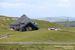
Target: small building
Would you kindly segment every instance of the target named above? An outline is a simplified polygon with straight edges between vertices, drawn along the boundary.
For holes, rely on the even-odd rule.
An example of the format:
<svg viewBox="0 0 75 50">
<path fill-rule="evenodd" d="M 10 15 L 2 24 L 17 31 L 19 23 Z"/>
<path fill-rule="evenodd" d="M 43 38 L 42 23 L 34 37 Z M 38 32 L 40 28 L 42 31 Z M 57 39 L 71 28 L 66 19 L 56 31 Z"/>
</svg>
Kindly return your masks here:
<svg viewBox="0 0 75 50">
<path fill-rule="evenodd" d="M 19 18 L 19 19 L 10 24 L 10 29 L 12 30 L 19 31 L 23 32 L 21 31 L 29 31 L 41 29 L 38 27 L 38 24 L 29 18 L 24 14 Z"/>
</svg>

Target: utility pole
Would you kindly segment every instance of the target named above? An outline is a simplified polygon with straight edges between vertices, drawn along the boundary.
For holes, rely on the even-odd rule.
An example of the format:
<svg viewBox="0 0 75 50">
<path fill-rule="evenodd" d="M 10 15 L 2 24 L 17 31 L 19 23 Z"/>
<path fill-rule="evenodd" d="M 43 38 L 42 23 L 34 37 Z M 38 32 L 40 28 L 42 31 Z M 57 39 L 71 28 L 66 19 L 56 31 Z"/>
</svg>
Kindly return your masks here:
<svg viewBox="0 0 75 50">
<path fill-rule="evenodd" d="M 67 17 L 67 31 L 69 31 L 69 17 Z"/>
<path fill-rule="evenodd" d="M 49 43 L 50 41 L 50 34 L 49 36 Z"/>
<path fill-rule="evenodd" d="M 9 45 L 9 34 L 7 34 L 8 42 Z"/>
<path fill-rule="evenodd" d="M 6 27 L 8 28 L 8 23 L 6 23 Z"/>
</svg>

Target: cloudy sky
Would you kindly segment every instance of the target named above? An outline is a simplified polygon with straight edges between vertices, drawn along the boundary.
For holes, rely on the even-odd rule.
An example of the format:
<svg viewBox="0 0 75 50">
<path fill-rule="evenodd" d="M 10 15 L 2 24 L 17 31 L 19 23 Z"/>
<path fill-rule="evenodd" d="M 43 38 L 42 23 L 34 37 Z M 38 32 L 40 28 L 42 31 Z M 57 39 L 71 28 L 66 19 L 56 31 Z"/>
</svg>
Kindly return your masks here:
<svg viewBox="0 0 75 50">
<path fill-rule="evenodd" d="M 64 16 L 71 17 L 75 17 L 75 0 L 0 0 L 0 15 L 2 15 L 14 17 L 19 17 L 23 14 L 26 14 L 28 17 L 33 18 L 37 18 L 50 17 Z"/>
</svg>

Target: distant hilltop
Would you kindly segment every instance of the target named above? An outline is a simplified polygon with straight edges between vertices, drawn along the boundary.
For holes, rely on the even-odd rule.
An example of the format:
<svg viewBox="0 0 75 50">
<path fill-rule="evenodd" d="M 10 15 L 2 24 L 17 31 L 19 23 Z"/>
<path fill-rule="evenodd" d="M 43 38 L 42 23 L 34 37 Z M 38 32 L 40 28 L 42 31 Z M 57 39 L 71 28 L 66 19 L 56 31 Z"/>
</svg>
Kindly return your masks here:
<svg viewBox="0 0 75 50">
<path fill-rule="evenodd" d="M 38 20 L 43 20 L 53 22 L 57 22 L 62 21 L 60 22 L 67 21 L 67 17 L 65 16 L 60 16 L 58 17 L 48 17 L 42 18 L 38 18 Z M 75 21 L 75 17 L 69 17 L 70 22 L 71 21 Z"/>
<path fill-rule="evenodd" d="M 9 17 L 1 15 L 0 16 L 0 20 L 17 20 L 19 18 L 17 17 Z"/>
</svg>

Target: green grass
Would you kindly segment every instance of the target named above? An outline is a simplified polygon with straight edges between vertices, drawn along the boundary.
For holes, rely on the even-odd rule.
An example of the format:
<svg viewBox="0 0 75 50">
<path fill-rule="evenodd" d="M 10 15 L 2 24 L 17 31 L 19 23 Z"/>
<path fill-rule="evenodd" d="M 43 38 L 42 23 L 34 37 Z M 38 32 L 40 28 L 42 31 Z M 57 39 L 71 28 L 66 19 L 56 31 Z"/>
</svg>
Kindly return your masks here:
<svg viewBox="0 0 75 50">
<path fill-rule="evenodd" d="M 50 22 L 41 20 L 32 20 L 35 21 L 37 23 L 38 23 L 40 28 L 52 28 L 57 27 L 62 28 L 64 26 L 61 26 L 61 25 Z"/>
<path fill-rule="evenodd" d="M 0 44 L 0 50 L 75 50 L 75 45 L 69 44 L 71 45 L 67 44 L 63 45 L 62 43 L 62 45 L 58 44 L 50 45 L 52 44 L 32 44 L 34 45 L 28 44 Z M 58 46 L 59 46 L 59 47 L 58 48 Z"/>
<path fill-rule="evenodd" d="M 0 20 L 0 23 L 4 25 L 5 26 L 1 26 L 0 24 L 0 33 L 1 31 L 0 36 L 1 36 L 5 34 L 6 35 L 7 34 L 11 33 L 13 31 L 10 31 L 10 25 L 13 21 L 14 23 L 14 20 L 5 20 L 7 21 Z M 46 21 L 39 20 L 41 21 L 37 20 L 32 20 L 39 24 L 39 26 L 41 29 L 46 28 L 58 27 L 62 28 L 60 27 L 64 27 L 57 24 Z M 5 24 L 8 23 L 8 25 Z M 42 23 L 43 23 L 43 24 L 42 25 Z M 15 32 L 15 31 L 14 30 L 14 32 Z M 7 33 L 5 33 L 5 32 L 6 32 Z M 10 33 L 8 33 L 8 32 L 9 32 Z"/>
<path fill-rule="evenodd" d="M 68 23 L 69 25 L 67 26 L 71 27 L 75 27 L 75 21 L 68 21 L 70 22 L 65 21 L 61 21 L 57 22 L 54 22 L 63 26 L 66 26 L 66 28 Z"/>
<path fill-rule="evenodd" d="M 64 27 L 58 24 L 53 23 L 51 22 L 39 20 L 32 20 L 39 24 L 39 26 L 41 29 L 40 30 L 30 31 L 23 32 L 15 31 L 11 31 L 10 28 L 10 23 L 11 23 L 15 20 L 11 20 L 7 21 L 8 20 L 4 21 L 1 21 L 0 19 L 0 23 L 4 25 L 5 26 L 1 26 L 0 24 L 0 36 L 6 35 L 9 34 L 14 34 L 10 36 L 9 39 L 10 42 L 49 42 L 49 34 L 50 36 L 50 42 L 75 42 L 75 35 L 74 31 L 75 33 L 75 28 L 73 28 L 69 27 L 69 31 L 67 31 L 67 27 Z M 53 27 L 57 27 L 61 29 L 61 31 L 47 30 L 47 28 L 55 28 Z M 0 39 L 0 42 L 9 42 L 7 40 L 7 36 L 6 38 Z M 7 28 L 6 23 L 8 23 L 8 27 Z"/>
<path fill-rule="evenodd" d="M 75 42 L 75 33 L 72 33 L 64 31 L 53 31 L 52 29 L 52 31 L 44 29 L 41 29 L 37 31 L 33 31 L 29 32 L 31 31 L 25 32 L 10 32 L 12 35 L 13 33 L 13 35 L 9 37 L 9 41 L 12 42 L 49 42 L 49 34 L 50 36 L 50 42 Z M 2 38 L 4 39 L 0 39 L 0 42 L 8 42 L 7 39 L 8 38 Z"/>
</svg>

